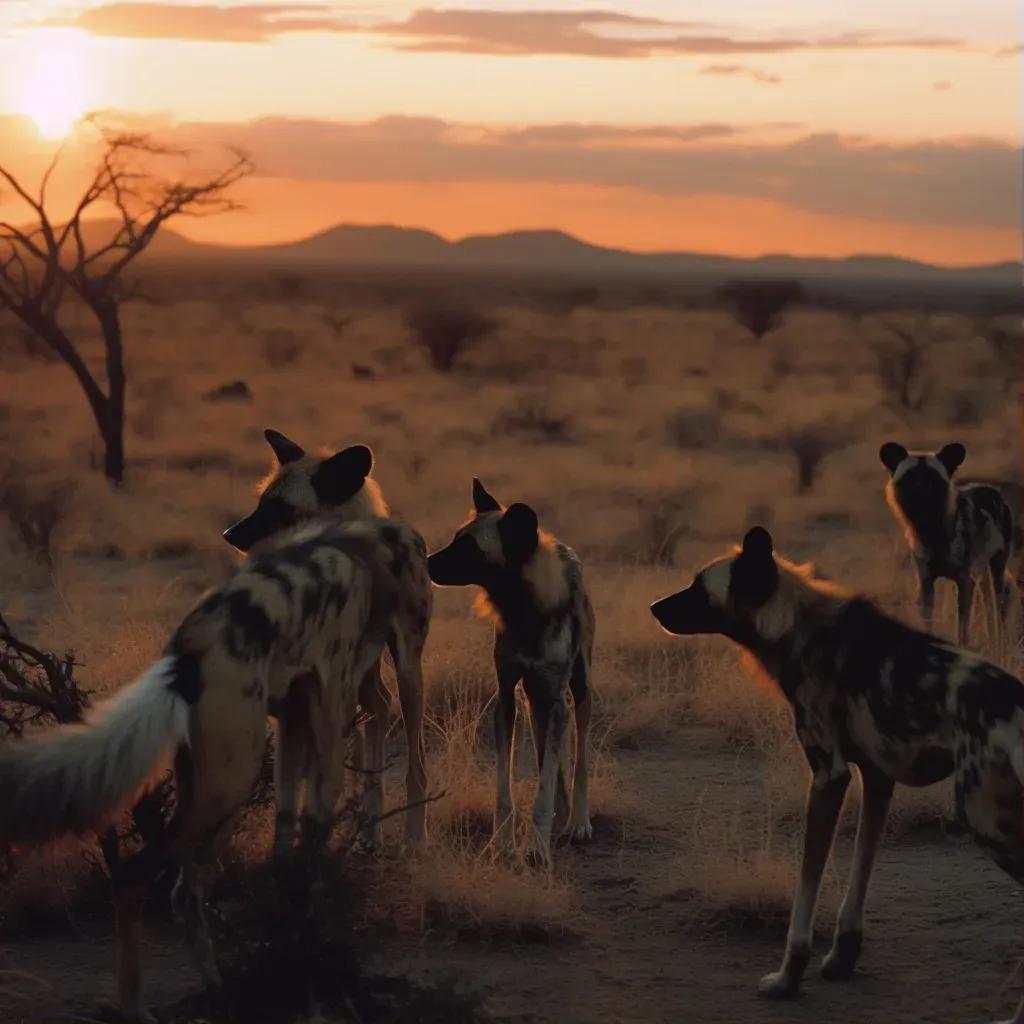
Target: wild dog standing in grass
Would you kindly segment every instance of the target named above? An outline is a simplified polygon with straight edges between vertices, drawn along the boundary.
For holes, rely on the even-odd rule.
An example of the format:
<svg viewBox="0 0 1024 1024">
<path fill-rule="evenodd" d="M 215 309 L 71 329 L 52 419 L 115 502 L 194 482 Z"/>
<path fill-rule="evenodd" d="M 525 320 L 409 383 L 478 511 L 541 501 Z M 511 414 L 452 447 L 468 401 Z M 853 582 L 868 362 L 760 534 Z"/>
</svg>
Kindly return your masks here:
<svg viewBox="0 0 1024 1024">
<path fill-rule="evenodd" d="M 957 587 L 958 641 L 963 647 L 968 644 L 970 615 L 977 575 L 988 571 L 996 597 L 992 625 L 1002 626 L 1009 610 L 1013 585 L 1007 573 L 1007 563 L 1015 547 L 1017 529 L 1012 508 L 997 486 L 980 482 L 958 486 L 952 478 L 967 456 L 963 444 L 950 443 L 935 453 L 910 451 L 892 440 L 880 446 L 879 458 L 890 474 L 885 493 L 891 510 L 903 527 L 912 552 L 919 579 L 919 606 L 925 627 L 932 630 L 935 580 L 939 578 L 953 579 Z"/>
<path fill-rule="evenodd" d="M 430 579 L 439 586 L 478 586 L 482 591 L 478 609 L 496 619 L 494 658 L 498 687 L 494 726 L 497 755 L 497 794 L 494 827 L 503 848 L 513 845 L 513 810 L 511 789 L 512 743 L 517 712 L 515 690 L 521 680 L 529 702 L 538 762 L 539 785 L 533 812 L 533 852 L 544 866 L 550 865 L 550 846 L 556 799 L 561 829 L 567 814 L 573 838 L 590 838 L 593 832 L 589 816 L 587 747 L 591 708 L 590 673 L 596 618 L 584 586 L 581 562 L 570 548 L 539 529 L 536 513 L 526 504 L 515 503 L 505 509 L 473 478 L 473 517 L 457 531 L 448 546 L 428 556 Z M 577 737 L 571 812 L 561 753 L 569 718 L 566 682 L 573 697 Z"/>
<path fill-rule="evenodd" d="M 737 549 L 703 567 L 687 589 L 651 604 L 652 614 L 666 631 L 674 635 L 718 634 L 743 647 L 754 667 L 774 681 L 792 707 L 797 736 L 812 770 L 806 813 L 803 857 L 782 968 L 760 980 L 760 992 L 774 998 L 795 997 L 810 959 L 814 912 L 822 876 L 851 776 L 848 763 L 857 764 L 862 780 L 862 804 L 852 867 L 831 950 L 820 968 L 826 980 L 850 978 L 862 947 L 864 905 L 871 872 L 895 784 L 926 787 L 955 774 L 956 812 L 976 841 L 1018 882 L 1024 882 L 1024 684 L 999 667 L 885 614 L 871 601 L 812 576 L 809 566 L 796 566 L 775 555 L 770 533 L 755 525 Z M 1024 1021 L 1024 999 L 1014 1021 Z"/>
<path fill-rule="evenodd" d="M 275 466 L 260 484 L 257 509 L 224 532 L 225 539 L 242 552 L 257 553 L 267 550 L 298 523 L 316 519 L 346 522 L 390 515 L 377 483 L 369 475 L 374 461 L 370 448 L 357 444 L 336 453 L 325 451 L 312 456 L 276 430 L 268 429 L 263 433 L 275 456 Z M 408 746 L 406 840 L 414 848 L 425 840 L 427 783 L 422 727 L 426 707 L 422 676 L 422 658 L 432 614 L 433 594 L 428 574 L 426 546 L 421 536 L 408 524 L 393 518 L 401 551 L 400 582 L 401 596 L 387 642 L 394 661 L 401 707 Z M 384 800 L 383 768 L 391 700 L 378 662 L 371 667 L 360 691 L 360 705 L 370 716 L 365 726 L 371 755 L 366 759 L 357 730 L 361 766 L 367 770 L 368 824 L 362 831 L 362 840 L 378 849 L 384 841 L 380 819 Z M 295 795 L 286 795 L 287 804 L 279 803 L 278 808 L 293 809 Z M 276 724 L 278 734 L 291 727 L 279 718 Z"/>
<path fill-rule="evenodd" d="M 67 726 L 0 745 L 0 843 L 42 843 L 71 832 L 98 831 L 152 783 L 169 755 L 174 755 L 179 804 L 161 843 L 150 845 L 114 872 L 121 1011 L 133 1018 L 147 1017 L 141 1005 L 141 912 L 148 886 L 171 864 L 183 864 L 175 901 L 185 920 L 188 941 L 211 995 L 220 992 L 220 979 L 204 915 L 199 869 L 248 797 L 260 771 L 267 717 L 288 708 L 291 728 L 283 733 L 278 782 L 289 793 L 307 781 L 303 836 L 307 850 L 317 852 L 326 847 L 343 782 L 346 738 L 356 713 L 360 683 L 381 654 L 399 599 L 399 585 L 391 567 L 402 557 L 396 525 L 384 520 L 308 527 L 271 552 L 237 567 L 186 615 L 157 662 L 80 726 Z M 312 670 L 296 679 L 289 669 L 297 663 Z"/>
</svg>

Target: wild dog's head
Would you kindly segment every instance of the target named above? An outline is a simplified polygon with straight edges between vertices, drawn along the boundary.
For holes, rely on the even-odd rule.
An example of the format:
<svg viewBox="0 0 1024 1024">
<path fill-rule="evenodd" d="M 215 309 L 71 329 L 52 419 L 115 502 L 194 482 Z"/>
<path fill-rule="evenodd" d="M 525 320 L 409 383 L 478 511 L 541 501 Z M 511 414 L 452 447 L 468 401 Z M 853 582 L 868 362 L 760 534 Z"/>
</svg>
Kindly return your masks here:
<svg viewBox="0 0 1024 1024">
<path fill-rule="evenodd" d="M 472 489 L 473 508 L 470 519 L 458 529 L 449 544 L 428 557 L 429 576 L 434 584 L 446 587 L 478 586 L 488 593 L 501 615 L 503 600 L 511 590 L 526 588 L 536 608 L 554 607 L 564 600 L 565 579 L 554 550 L 554 540 L 540 529 L 536 512 L 526 504 L 514 503 L 505 508 L 474 477 Z"/>
<path fill-rule="evenodd" d="M 266 429 L 264 435 L 273 452 L 275 461 L 270 473 L 258 486 L 259 498 L 254 511 L 227 529 L 222 536 L 241 552 L 252 552 L 257 546 L 294 526 L 321 516 L 335 516 L 341 520 L 388 514 L 379 490 L 369 475 L 373 461 L 372 451 L 365 445 L 354 445 L 335 453 L 326 452 L 310 456 L 298 445 L 276 430 Z"/>
<path fill-rule="evenodd" d="M 936 452 L 910 451 L 898 443 L 890 441 L 882 445 L 879 451 L 879 458 L 890 474 L 886 489 L 887 499 L 895 514 L 917 532 L 927 535 L 930 529 L 937 529 L 943 526 L 952 508 L 954 500 L 953 476 L 967 457 L 965 446 L 960 443 L 949 443 Z"/>
<path fill-rule="evenodd" d="M 762 526 L 754 526 L 746 533 L 741 546 L 711 562 L 699 571 L 688 588 L 653 603 L 650 610 L 663 629 L 673 635 L 723 635 L 752 650 L 780 640 L 791 631 L 809 606 L 838 591 L 831 583 L 815 578 L 812 564 L 798 566 L 776 555 L 770 533 Z"/>
</svg>

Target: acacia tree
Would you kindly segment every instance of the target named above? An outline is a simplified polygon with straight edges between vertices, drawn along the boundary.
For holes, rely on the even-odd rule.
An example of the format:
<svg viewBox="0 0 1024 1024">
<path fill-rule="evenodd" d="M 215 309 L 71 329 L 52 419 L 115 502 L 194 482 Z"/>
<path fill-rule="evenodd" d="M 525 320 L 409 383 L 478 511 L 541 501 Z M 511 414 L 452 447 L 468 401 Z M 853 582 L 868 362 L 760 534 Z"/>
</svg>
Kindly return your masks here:
<svg viewBox="0 0 1024 1024">
<path fill-rule="evenodd" d="M 55 222 L 48 210 L 47 189 L 65 147 L 59 147 L 34 194 L 0 161 L 0 183 L 29 209 L 29 221 L 20 227 L 0 220 L 0 311 L 8 310 L 49 347 L 69 367 L 82 388 L 104 444 L 104 472 L 111 484 L 121 485 L 124 474 L 125 371 L 121 318 L 121 305 L 132 296 L 124 271 L 149 246 L 164 223 L 177 216 L 200 216 L 237 209 L 228 193 L 232 186 L 254 168 L 246 155 L 236 150 L 226 169 L 200 180 L 165 178 L 156 168 L 188 152 L 158 144 L 149 133 L 110 130 L 90 122 L 99 132 L 103 155 L 67 222 Z M 96 319 L 104 344 L 106 391 L 59 320 L 61 311 L 70 296 L 79 299 Z M 88 217 L 103 209 L 113 212 L 114 226 L 104 241 L 88 230 Z"/>
</svg>

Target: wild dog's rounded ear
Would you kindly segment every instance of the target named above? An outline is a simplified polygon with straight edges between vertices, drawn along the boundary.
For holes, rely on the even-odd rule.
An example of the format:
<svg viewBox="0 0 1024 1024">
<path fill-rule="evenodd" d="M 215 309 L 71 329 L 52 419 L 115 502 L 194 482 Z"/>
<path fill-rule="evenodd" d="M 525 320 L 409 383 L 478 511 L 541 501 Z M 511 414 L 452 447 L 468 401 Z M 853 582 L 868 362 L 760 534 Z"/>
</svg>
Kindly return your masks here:
<svg viewBox="0 0 1024 1024">
<path fill-rule="evenodd" d="M 521 565 L 528 561 L 534 554 L 539 543 L 539 526 L 537 516 L 533 509 L 525 504 L 516 502 L 509 506 L 498 523 L 498 528 L 506 561 L 513 565 Z"/>
<path fill-rule="evenodd" d="M 896 442 L 890 441 L 883 444 L 879 450 L 879 458 L 883 465 L 889 470 L 890 474 L 894 473 L 896 469 L 899 465 L 909 454 L 906 448 Z"/>
<path fill-rule="evenodd" d="M 770 534 L 763 526 L 753 526 L 744 537 L 741 553 L 734 561 L 730 576 L 730 594 L 739 605 L 757 609 L 769 600 L 777 587 L 779 575 L 773 556 L 773 542 Z"/>
<path fill-rule="evenodd" d="M 474 508 L 477 513 L 481 513 L 491 511 L 501 511 L 501 504 L 491 495 L 486 491 L 479 478 L 473 477 L 472 497 Z"/>
<path fill-rule="evenodd" d="M 966 459 L 966 449 L 964 445 L 958 442 L 945 445 L 936 455 L 936 456 L 951 477 Z"/>
<path fill-rule="evenodd" d="M 329 457 L 319 464 L 310 477 L 310 482 L 319 500 L 330 505 L 342 504 L 352 498 L 363 486 L 372 466 L 373 458 L 371 449 L 364 445 L 353 445 Z"/>
<path fill-rule="evenodd" d="M 264 432 L 264 437 L 272 449 L 277 460 L 282 465 L 297 461 L 303 458 L 305 454 L 303 449 L 281 433 L 268 427 Z"/>
</svg>

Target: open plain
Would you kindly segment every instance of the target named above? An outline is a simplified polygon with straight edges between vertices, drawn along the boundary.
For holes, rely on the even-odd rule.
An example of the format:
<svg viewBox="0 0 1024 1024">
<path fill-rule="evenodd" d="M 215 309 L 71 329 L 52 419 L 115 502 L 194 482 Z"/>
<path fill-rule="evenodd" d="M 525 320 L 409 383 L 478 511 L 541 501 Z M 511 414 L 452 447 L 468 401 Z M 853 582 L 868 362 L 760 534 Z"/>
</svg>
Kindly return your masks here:
<svg viewBox="0 0 1024 1024">
<path fill-rule="evenodd" d="M 390 848 L 378 862 L 346 853 L 346 830 L 339 829 L 338 892 L 324 894 L 301 961 L 257 948 L 286 931 L 260 867 L 269 852 L 272 810 L 257 800 L 239 824 L 212 897 L 225 950 L 250 963 L 238 976 L 290 991 L 276 1004 L 264 987 L 239 1019 L 570 1021 L 577 1024 L 647 1021 L 971 1024 L 1009 1015 L 1024 935 L 1024 895 L 951 823 L 951 784 L 898 793 L 869 898 L 864 956 L 852 982 L 826 983 L 813 963 L 798 1001 L 772 1004 L 756 996 L 758 977 L 779 965 L 794 886 L 808 772 L 782 700 L 748 676 L 727 641 L 663 636 L 647 609 L 761 522 L 784 553 L 916 622 L 915 581 L 904 540 L 885 503 L 878 446 L 890 438 L 919 449 L 961 440 L 969 451 L 962 475 L 1020 481 L 1021 420 L 1016 373 L 974 320 L 960 314 L 855 316 L 796 306 L 759 342 L 712 302 L 605 303 L 600 292 L 564 304 L 517 302 L 485 309 L 494 324 L 440 373 L 402 319 L 400 302 L 337 303 L 328 287 L 301 287 L 252 271 L 194 281 L 186 274 L 124 310 L 128 388 L 126 485 L 113 491 L 99 474 L 100 442 L 75 379 L 9 322 L 0 323 L 0 612 L 19 633 L 47 650 L 75 649 L 80 682 L 100 694 L 129 683 L 154 657 L 183 612 L 237 557 L 220 533 L 255 504 L 254 487 L 271 463 L 261 431 L 272 426 L 307 447 L 368 443 L 387 502 L 422 532 L 434 551 L 466 517 L 474 475 L 502 502 L 530 502 L 543 525 L 580 554 L 597 614 L 591 804 L 596 834 L 588 845 L 558 847 L 551 877 L 497 859 L 489 845 L 493 790 L 491 625 L 473 612 L 473 593 L 439 589 L 426 655 L 430 788 L 428 852 L 411 862 L 399 855 L 400 816 L 384 823 Z M 111 914 L 93 840 L 9 861 L 0 880 L 0 1019 L 96 1018 L 115 989 Z M 149 1001 L 161 1020 L 199 1019 L 198 982 L 177 927 L 154 899 L 145 965 Z M 853 786 L 819 904 L 816 955 L 826 951 L 849 861 L 858 799 Z M 524 710 L 517 728 L 517 814 L 530 806 L 537 772 Z M 973 646 L 1020 674 L 1020 650 L 990 636 L 978 604 Z M 402 800 L 405 749 L 395 700 L 387 807 Z M 102 345 L 71 307 L 69 329 L 91 362 L 101 366 Z M 887 320 L 915 333 L 921 353 L 900 379 L 900 342 Z M 354 947 L 368 976 L 340 995 L 324 979 L 345 973 Z M 938 631 L 956 635 L 952 585 L 939 584 Z M 443 302 L 472 305 L 471 284 L 451 285 Z"/>
</svg>

